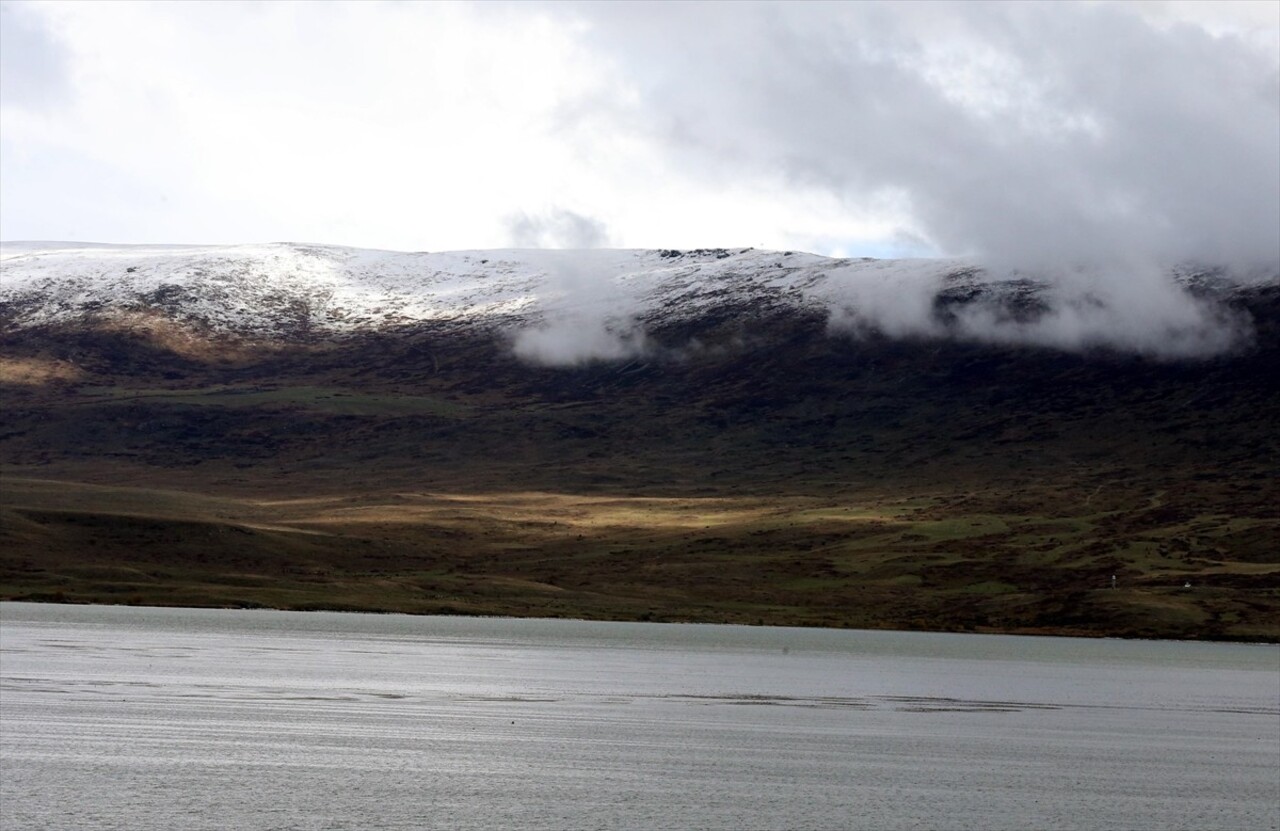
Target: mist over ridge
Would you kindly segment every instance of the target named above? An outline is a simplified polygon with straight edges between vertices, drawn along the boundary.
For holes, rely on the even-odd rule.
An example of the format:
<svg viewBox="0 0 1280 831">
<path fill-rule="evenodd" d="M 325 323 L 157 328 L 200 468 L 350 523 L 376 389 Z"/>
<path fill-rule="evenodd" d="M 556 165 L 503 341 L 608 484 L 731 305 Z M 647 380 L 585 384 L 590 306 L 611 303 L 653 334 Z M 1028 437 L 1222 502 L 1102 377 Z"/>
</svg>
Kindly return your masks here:
<svg viewBox="0 0 1280 831">
<path fill-rule="evenodd" d="M 345 336 L 360 332 L 428 327 L 440 331 L 469 327 L 507 336 L 517 358 L 539 365 L 568 366 L 673 354 L 694 344 L 656 344 L 649 335 L 663 325 L 720 310 L 748 319 L 773 309 L 825 315 L 831 336 L 937 339 L 1075 350 L 1106 349 L 1164 359 L 1204 358 L 1248 347 L 1253 325 L 1246 311 L 1231 304 L 1233 296 L 1280 282 L 1280 272 L 1187 265 L 1164 269 L 1097 266 L 1053 269 L 985 268 L 971 259 L 837 259 L 808 254 L 747 249 L 581 250 L 508 249 L 470 252 L 406 253 L 287 243 L 237 246 L 131 246 L 6 243 L 0 261 L 0 317 L 7 329 L 71 324 L 150 315 L 211 332 L 250 338 L 289 339 Z"/>
</svg>

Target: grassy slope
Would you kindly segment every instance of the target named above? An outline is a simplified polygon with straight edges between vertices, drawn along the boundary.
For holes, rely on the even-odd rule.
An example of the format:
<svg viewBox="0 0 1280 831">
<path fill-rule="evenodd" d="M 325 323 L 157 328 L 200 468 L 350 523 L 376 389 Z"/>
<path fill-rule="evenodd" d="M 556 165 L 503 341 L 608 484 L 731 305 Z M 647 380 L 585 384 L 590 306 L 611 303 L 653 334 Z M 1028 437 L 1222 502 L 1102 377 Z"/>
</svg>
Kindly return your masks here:
<svg viewBox="0 0 1280 831">
<path fill-rule="evenodd" d="M 84 601 L 360 609 L 1181 637 L 1280 639 L 1280 527 L 1273 353 L 1264 350 L 1247 360 L 1188 367 L 932 344 L 849 343 L 825 338 L 810 321 L 784 319 L 664 333 L 668 341 L 734 344 L 707 357 L 560 371 L 531 370 L 512 361 L 499 344 L 410 338 L 262 354 L 225 365 L 175 354 L 141 338 L 89 335 L 8 338 L 0 347 L 11 361 L 75 367 L 77 373 L 8 385 L 0 451 L 0 596 Z"/>
</svg>

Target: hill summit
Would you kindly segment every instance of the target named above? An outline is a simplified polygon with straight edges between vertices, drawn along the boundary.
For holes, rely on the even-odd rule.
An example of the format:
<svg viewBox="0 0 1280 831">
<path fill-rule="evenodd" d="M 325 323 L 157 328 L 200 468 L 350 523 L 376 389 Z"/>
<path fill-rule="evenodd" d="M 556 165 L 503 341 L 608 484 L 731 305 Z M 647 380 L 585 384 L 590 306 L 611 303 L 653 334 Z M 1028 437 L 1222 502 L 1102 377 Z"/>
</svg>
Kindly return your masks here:
<svg viewBox="0 0 1280 831">
<path fill-rule="evenodd" d="M 832 332 L 1040 345 L 1063 349 L 1104 348 L 1172 358 L 1213 355 L 1239 348 L 1250 339 L 1249 320 L 1227 306 L 1236 296 L 1276 282 L 1278 275 L 1256 270 L 1243 274 L 1191 264 L 1168 268 L 1085 268 L 1044 270 L 990 269 L 962 259 L 854 260 L 750 249 L 545 251 L 515 250 L 404 253 L 297 244 L 225 246 L 119 246 L 47 243 L 11 243 L 0 246 L 0 322 L 8 329 L 28 329 L 147 315 L 213 335 L 294 342 L 390 331 L 505 331 L 519 335 L 520 352 L 536 362 L 573 363 L 639 354 L 642 334 L 730 309 L 739 316 L 787 311 L 825 315 Z"/>
</svg>

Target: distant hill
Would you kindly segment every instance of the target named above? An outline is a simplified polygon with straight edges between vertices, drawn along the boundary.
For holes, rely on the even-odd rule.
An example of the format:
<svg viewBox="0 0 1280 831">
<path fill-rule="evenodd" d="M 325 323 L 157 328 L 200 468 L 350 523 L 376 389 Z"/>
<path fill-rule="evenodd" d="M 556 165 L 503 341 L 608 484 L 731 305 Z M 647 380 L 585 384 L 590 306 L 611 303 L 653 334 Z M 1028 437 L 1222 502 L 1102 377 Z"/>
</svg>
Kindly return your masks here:
<svg viewBox="0 0 1280 831">
<path fill-rule="evenodd" d="M 205 247 L 7 243 L 0 247 L 0 596 L 83 601 L 235 605 L 1273 640 L 1280 638 L 1280 278 L 1193 265 L 1130 273 L 993 271 L 964 260 L 844 260 L 761 250 L 399 253 L 289 244 Z"/>
</svg>

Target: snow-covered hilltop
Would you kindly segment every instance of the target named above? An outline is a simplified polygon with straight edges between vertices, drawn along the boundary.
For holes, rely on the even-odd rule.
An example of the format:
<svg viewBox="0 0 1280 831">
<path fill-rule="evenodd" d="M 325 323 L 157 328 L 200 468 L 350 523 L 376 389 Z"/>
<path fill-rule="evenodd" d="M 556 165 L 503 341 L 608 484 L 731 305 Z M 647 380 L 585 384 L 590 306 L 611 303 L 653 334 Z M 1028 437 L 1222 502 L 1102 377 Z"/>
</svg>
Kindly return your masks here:
<svg viewBox="0 0 1280 831">
<path fill-rule="evenodd" d="M 892 336 L 954 337 L 1005 342 L 1030 342 L 1067 348 L 1101 345 L 1172 356 L 1222 351 L 1239 341 L 1239 320 L 1227 321 L 1218 306 L 1188 293 L 1186 275 L 1074 273 L 1061 280 L 1015 273 L 991 274 L 964 260 L 845 260 L 800 253 L 748 249 L 547 251 L 517 250 L 405 253 L 289 243 L 233 246 L 137 246 L 66 243 L 7 243 L 0 247 L 0 326 L 11 331 L 142 315 L 161 318 L 212 334 L 281 339 L 329 337 L 405 327 L 450 331 L 462 327 L 511 332 L 531 359 L 558 362 L 617 357 L 643 349 L 644 331 L 730 305 L 744 314 L 791 309 L 827 314 L 833 328 L 853 333 L 876 331 Z"/>
<path fill-rule="evenodd" d="M 699 306 L 733 297 L 746 302 L 767 297 L 803 302 L 805 292 L 826 280 L 829 269 L 843 262 L 810 255 L 749 250 L 720 250 L 689 252 L 625 250 L 593 251 L 494 250 L 435 253 L 405 253 L 289 243 L 235 246 L 88 246 L 73 244 L 15 243 L 0 247 L 0 301 L 9 308 L 9 325 L 22 327 L 79 320 L 85 316 L 148 310 L 231 334 L 289 335 L 304 315 L 314 332 L 343 333 L 423 322 L 487 324 L 536 319 L 545 314 L 578 309 L 643 318 L 658 314 L 693 314 Z M 935 262 L 929 271 L 946 271 L 951 265 Z"/>
</svg>

